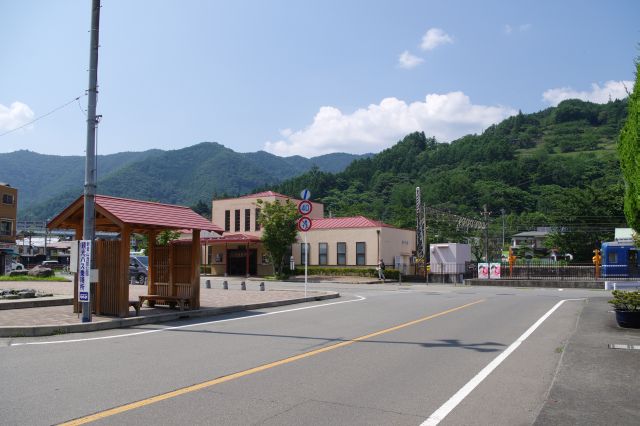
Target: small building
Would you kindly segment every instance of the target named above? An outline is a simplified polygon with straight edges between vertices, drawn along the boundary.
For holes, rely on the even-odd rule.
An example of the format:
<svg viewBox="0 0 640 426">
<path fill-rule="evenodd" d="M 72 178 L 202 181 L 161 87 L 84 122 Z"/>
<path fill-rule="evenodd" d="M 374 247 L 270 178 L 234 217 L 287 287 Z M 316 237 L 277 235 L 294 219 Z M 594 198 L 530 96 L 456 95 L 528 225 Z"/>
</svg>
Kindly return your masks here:
<svg viewBox="0 0 640 426">
<path fill-rule="evenodd" d="M 429 280 L 436 282 L 461 282 L 460 275 L 465 273 L 466 269 L 466 265 L 471 259 L 471 246 L 467 244 L 451 243 L 440 243 L 429 245 L 430 257 L 430 267 Z"/>
<path fill-rule="evenodd" d="M 0 271 L 0 275 L 4 275 L 11 270 L 11 265 L 12 257 L 17 254 L 16 245 L 16 231 L 17 209 L 17 199 L 18 193 L 17 189 L 12 187 L 6 183 L 0 183 Z"/>
<path fill-rule="evenodd" d="M 200 292 L 200 230 L 206 230 L 221 233 L 221 229 L 187 207 L 97 195 L 95 199 L 95 224 L 96 230 L 119 233 L 119 240 L 96 240 L 93 250 L 98 271 L 97 282 L 91 284 L 93 310 L 98 314 L 127 317 L 129 309 L 129 285 L 130 237 L 132 233 L 146 234 L 148 238 L 149 272 L 148 277 L 148 296 L 154 296 L 166 301 L 173 297 L 187 300 L 190 308 L 199 308 Z M 84 199 L 82 195 L 47 224 L 50 229 L 74 229 L 76 241 L 82 238 L 84 210 Z M 177 230 L 191 229 L 192 240 L 186 244 L 182 243 L 159 246 L 156 242 L 157 233 L 167 230 Z M 80 308 L 77 285 L 78 278 L 76 273 L 74 291 L 74 312 L 79 312 Z"/>
<path fill-rule="evenodd" d="M 210 270 L 212 275 L 249 276 L 259 276 L 273 274 L 273 268 L 261 241 L 262 231 L 258 222 L 260 215 L 260 207 L 257 201 L 261 200 L 272 203 L 276 201 L 283 203 L 288 200 L 296 205 L 300 205 L 301 200 L 290 197 L 271 191 L 267 191 L 234 198 L 216 200 L 212 200 L 212 222 L 224 226 L 224 236 L 213 236 L 201 238 L 203 246 L 203 262 Z M 320 203 L 312 202 L 312 212 L 308 215 L 313 218 L 322 218 L 324 214 L 324 206 Z"/>
<path fill-rule="evenodd" d="M 517 233 L 512 236 L 512 248 L 526 248 L 535 250 L 536 249 L 545 249 L 544 242 L 545 238 L 550 234 L 549 230 L 545 229 L 539 229 L 535 231 L 529 231 Z"/>
<path fill-rule="evenodd" d="M 306 233 L 309 253 L 309 265 L 318 266 L 357 267 L 375 268 L 381 258 L 389 268 L 397 268 L 404 274 L 410 273 L 409 267 L 415 247 L 415 231 L 397 228 L 362 216 L 346 218 L 324 218 L 324 204 L 312 201 L 312 210 L 307 216 L 312 219 L 312 229 Z M 215 275 L 268 275 L 273 273 L 273 268 L 261 241 L 262 231 L 257 220 L 261 214 L 258 200 L 271 203 L 277 201 L 284 202 L 288 200 L 299 206 L 302 200 L 290 197 L 272 191 L 266 191 L 235 198 L 212 201 L 212 222 L 224 226 L 224 235 L 201 238 L 204 247 L 202 263 Z M 302 243 L 305 238 L 301 232 L 290 250 L 296 265 L 303 265 Z"/>
<path fill-rule="evenodd" d="M 408 274 L 410 270 L 411 259 L 415 249 L 415 230 L 397 228 L 390 225 L 361 216 L 338 218 L 323 218 L 313 220 L 312 227 L 306 234 L 308 258 L 308 266 L 365 267 L 372 268 L 377 266 L 379 259 L 382 259 L 387 267 L 397 269 L 404 274 Z M 292 253 L 296 265 L 304 265 L 305 248 L 303 235 L 299 234 L 297 242 L 292 246 Z"/>
</svg>

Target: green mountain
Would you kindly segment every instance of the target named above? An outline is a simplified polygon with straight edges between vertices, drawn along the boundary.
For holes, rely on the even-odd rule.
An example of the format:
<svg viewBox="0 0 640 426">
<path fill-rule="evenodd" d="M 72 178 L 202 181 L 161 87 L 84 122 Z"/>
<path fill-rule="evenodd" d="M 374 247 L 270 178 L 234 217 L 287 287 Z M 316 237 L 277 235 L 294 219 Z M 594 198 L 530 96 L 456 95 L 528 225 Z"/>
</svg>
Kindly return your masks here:
<svg viewBox="0 0 640 426">
<path fill-rule="evenodd" d="M 362 156 L 347 154 L 335 154 L 309 159 L 301 157 L 279 157 L 263 151 L 252 153 L 237 153 L 217 143 L 204 142 L 187 148 L 169 151 L 155 150 L 137 153 L 129 152 L 98 157 L 98 193 L 108 195 L 187 205 L 194 205 L 202 200 L 207 204 L 215 196 L 244 194 L 258 187 L 270 187 L 283 180 L 303 173 L 320 164 L 323 170 L 342 170 L 348 163 Z M 43 155 L 27 151 L 20 151 L 8 154 L 0 154 L 0 181 L 5 181 L 19 189 L 19 216 L 21 220 L 40 220 L 51 217 L 59 212 L 82 193 L 84 180 L 84 157 L 74 157 Z"/>
<path fill-rule="evenodd" d="M 493 240 L 501 238 L 503 208 L 506 235 L 543 226 L 557 230 L 549 244 L 584 259 L 590 259 L 591 251 L 599 241 L 613 238 L 614 227 L 625 225 L 623 210 L 623 187 L 616 148 L 617 138 L 626 115 L 627 101 L 615 101 L 601 105 L 569 99 L 554 107 L 532 114 L 518 114 L 490 127 L 480 135 L 468 135 L 450 143 L 441 143 L 420 133 L 410 134 L 394 146 L 372 157 L 354 161 L 342 172 L 335 174 L 314 170 L 279 184 L 274 190 L 293 196 L 303 188 L 309 188 L 315 199 L 325 204 L 325 210 L 336 216 L 365 215 L 400 227 L 415 227 L 415 187 L 421 187 L 423 202 L 431 208 L 446 213 L 427 215 L 428 241 L 467 241 L 480 235 L 461 228 L 452 213 L 478 219 L 485 205 L 491 214 L 490 227 Z M 567 240 L 568 230 L 572 234 L 571 241 Z"/>
</svg>

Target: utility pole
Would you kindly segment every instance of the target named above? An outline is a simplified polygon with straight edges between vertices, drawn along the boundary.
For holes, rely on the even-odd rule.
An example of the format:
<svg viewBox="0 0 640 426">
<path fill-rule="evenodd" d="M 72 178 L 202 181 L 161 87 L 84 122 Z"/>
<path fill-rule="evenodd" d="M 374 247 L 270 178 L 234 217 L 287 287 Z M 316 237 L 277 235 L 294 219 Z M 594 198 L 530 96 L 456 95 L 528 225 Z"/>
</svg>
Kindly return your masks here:
<svg viewBox="0 0 640 426">
<path fill-rule="evenodd" d="M 487 209 L 487 205 L 485 204 L 482 209 L 484 209 L 482 215 L 484 216 L 485 244 L 485 259 L 487 263 L 489 262 L 488 249 L 488 218 L 490 214 Z"/>
<path fill-rule="evenodd" d="M 100 0 L 92 0 L 92 7 L 90 41 L 90 55 L 88 101 L 87 118 L 87 135 L 86 150 L 84 196 L 83 239 L 91 241 L 91 269 L 95 269 L 95 250 L 93 249 L 95 238 L 95 206 L 96 184 L 96 167 L 95 144 L 97 121 L 96 115 L 97 93 L 97 76 L 98 58 L 99 38 Z M 82 303 L 82 322 L 91 322 L 91 300 Z"/>
<path fill-rule="evenodd" d="M 505 242 L 505 209 L 503 208 L 501 208 L 502 224 L 502 240 L 501 253 L 504 248 Z"/>
</svg>

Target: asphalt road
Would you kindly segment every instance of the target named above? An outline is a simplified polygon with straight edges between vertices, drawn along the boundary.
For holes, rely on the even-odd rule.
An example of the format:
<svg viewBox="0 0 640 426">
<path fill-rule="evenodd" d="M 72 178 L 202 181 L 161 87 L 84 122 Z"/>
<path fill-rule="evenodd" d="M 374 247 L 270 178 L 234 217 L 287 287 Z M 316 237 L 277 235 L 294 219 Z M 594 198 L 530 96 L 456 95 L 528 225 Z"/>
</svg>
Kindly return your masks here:
<svg viewBox="0 0 640 426">
<path fill-rule="evenodd" d="M 582 298 L 592 297 L 598 292 L 584 290 L 477 288 L 445 286 L 349 285 L 323 284 L 312 288 L 337 290 L 344 296 L 340 299 L 256 311 L 207 319 L 110 331 L 26 339 L 0 339 L 0 422 L 5 425 L 36 425 L 57 424 L 95 414 L 96 424 L 129 425 L 145 424 L 382 425 L 408 425 L 435 424 L 434 412 L 443 424 L 534 424 L 550 389 L 565 344 L 585 303 Z M 473 387 L 469 382 L 496 358 L 511 353 Z M 556 310 L 523 340 L 523 334 L 556 305 Z M 519 347 L 510 346 L 521 338 Z"/>
</svg>

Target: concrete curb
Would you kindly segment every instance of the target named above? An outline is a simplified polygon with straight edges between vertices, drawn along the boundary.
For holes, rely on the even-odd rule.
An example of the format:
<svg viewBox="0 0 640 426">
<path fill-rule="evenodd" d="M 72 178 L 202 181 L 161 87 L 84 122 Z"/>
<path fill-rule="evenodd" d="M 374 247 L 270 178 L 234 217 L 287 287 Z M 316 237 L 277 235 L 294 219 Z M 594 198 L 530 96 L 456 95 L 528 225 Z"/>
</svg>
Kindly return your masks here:
<svg viewBox="0 0 640 426">
<path fill-rule="evenodd" d="M 51 297 L 25 299 L 19 299 L 0 302 L 0 310 L 46 307 L 70 305 L 73 305 L 73 297 L 65 296 L 53 296 Z"/>
<path fill-rule="evenodd" d="M 213 316 L 230 313 L 309 302 L 341 297 L 338 292 L 328 292 L 324 294 L 294 299 L 224 307 L 220 308 L 207 308 L 189 311 L 180 311 L 144 317 L 115 318 L 108 321 L 75 324 L 55 325 L 46 325 L 26 327 L 0 327 L 0 337 L 31 337 L 96 331 L 119 328 L 124 328 L 146 324 L 153 324 L 189 318 L 195 318 Z"/>
</svg>

